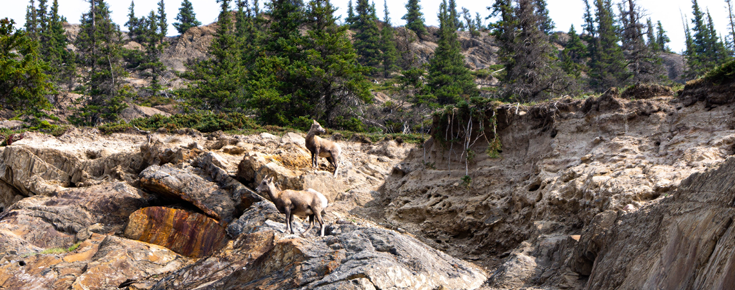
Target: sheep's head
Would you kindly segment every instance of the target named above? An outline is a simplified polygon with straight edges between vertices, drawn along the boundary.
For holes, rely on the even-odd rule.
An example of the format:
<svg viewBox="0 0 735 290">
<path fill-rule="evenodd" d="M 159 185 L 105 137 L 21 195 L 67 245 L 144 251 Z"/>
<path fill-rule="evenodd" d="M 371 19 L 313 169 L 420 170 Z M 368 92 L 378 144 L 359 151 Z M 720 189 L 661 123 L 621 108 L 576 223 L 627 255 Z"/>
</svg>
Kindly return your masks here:
<svg viewBox="0 0 735 290">
<path fill-rule="evenodd" d="M 256 191 L 259 193 L 261 193 L 265 191 L 270 191 L 273 185 L 273 177 L 271 177 L 267 176 L 263 178 L 260 184 L 256 187 Z"/>
<path fill-rule="evenodd" d="M 325 129 L 315 120 L 313 120 L 313 124 L 311 126 L 310 131 L 312 131 L 316 133 L 317 134 L 323 134 L 327 133 L 326 129 Z"/>
</svg>

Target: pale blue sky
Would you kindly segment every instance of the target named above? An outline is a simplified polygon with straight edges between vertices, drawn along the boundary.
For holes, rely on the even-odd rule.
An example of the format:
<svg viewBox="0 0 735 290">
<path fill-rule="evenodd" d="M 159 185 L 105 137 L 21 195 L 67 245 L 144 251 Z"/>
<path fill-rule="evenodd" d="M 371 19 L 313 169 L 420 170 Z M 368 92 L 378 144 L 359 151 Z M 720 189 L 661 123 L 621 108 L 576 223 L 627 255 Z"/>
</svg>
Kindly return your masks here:
<svg viewBox="0 0 735 290">
<path fill-rule="evenodd" d="M 671 46 L 674 51 L 682 51 L 684 47 L 684 35 L 680 11 L 691 16 L 691 0 L 639 0 L 640 4 L 654 21 L 661 20 L 672 41 Z M 547 0 L 551 16 L 556 24 L 557 30 L 568 31 L 570 25 L 574 24 L 577 31 L 581 30 L 582 17 L 584 9 L 583 0 Z M 729 31 L 726 5 L 724 0 L 699 0 L 699 4 L 704 8 L 708 8 L 712 14 L 718 32 L 724 35 Z M 207 24 L 215 21 L 219 11 L 218 3 L 214 0 L 191 0 L 198 18 L 203 23 Z M 73 23 L 78 23 L 82 13 L 88 9 L 88 2 L 84 0 L 59 0 L 60 6 L 60 13 L 65 16 Z M 13 19 L 20 25 L 24 23 L 25 9 L 29 2 L 25 0 L 1 0 L 5 3 L 0 14 L 0 18 L 8 17 Z M 114 21 L 121 25 L 126 22 L 130 0 L 107 0 L 111 7 Z M 427 25 L 437 25 L 438 21 L 436 16 L 441 0 L 420 0 Z M 404 25 L 405 21 L 399 19 L 406 13 L 405 6 L 406 0 L 390 0 L 388 5 L 394 27 Z M 491 5 L 494 1 L 456 0 L 459 7 L 466 7 L 473 13 L 480 12 L 483 17 L 489 14 L 486 7 Z M 147 15 L 151 10 L 156 8 L 156 0 L 137 0 L 136 5 L 136 15 Z M 165 0 L 168 19 L 169 24 L 173 23 L 181 2 L 180 0 Z M 332 3 L 339 8 L 336 14 L 341 15 L 345 14 L 348 0 L 333 0 Z M 383 0 L 377 0 L 376 5 L 380 19 L 383 14 Z M 176 35 L 176 30 L 170 25 L 169 30 L 169 35 Z M 268 0 L 260 0 L 261 4 Z M 614 0 L 615 4 L 621 0 Z"/>
</svg>

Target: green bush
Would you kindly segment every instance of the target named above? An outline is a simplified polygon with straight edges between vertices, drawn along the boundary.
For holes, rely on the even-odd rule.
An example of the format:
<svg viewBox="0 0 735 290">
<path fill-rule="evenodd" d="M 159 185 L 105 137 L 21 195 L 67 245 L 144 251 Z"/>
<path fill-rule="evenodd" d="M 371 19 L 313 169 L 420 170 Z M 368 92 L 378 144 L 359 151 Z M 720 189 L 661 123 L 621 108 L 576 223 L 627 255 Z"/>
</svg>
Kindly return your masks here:
<svg viewBox="0 0 735 290">
<path fill-rule="evenodd" d="M 253 119 L 241 113 L 197 113 L 195 114 L 177 114 L 167 117 L 160 115 L 156 115 L 146 118 L 140 118 L 132 120 L 129 124 L 144 130 L 155 130 L 159 128 L 165 128 L 172 130 L 186 128 L 191 128 L 203 132 L 227 131 L 249 129 L 256 129 L 260 128 Z"/>
<path fill-rule="evenodd" d="M 364 132 L 365 128 L 364 124 L 358 119 L 354 117 L 350 117 L 349 119 L 343 117 L 343 116 L 339 116 L 334 119 L 333 123 L 337 129 L 346 130 L 356 132 Z"/>
<path fill-rule="evenodd" d="M 735 79 L 735 60 L 726 63 L 722 65 L 717 67 L 710 71 L 705 75 L 705 79 L 710 81 L 716 84 L 721 84 Z"/>
</svg>

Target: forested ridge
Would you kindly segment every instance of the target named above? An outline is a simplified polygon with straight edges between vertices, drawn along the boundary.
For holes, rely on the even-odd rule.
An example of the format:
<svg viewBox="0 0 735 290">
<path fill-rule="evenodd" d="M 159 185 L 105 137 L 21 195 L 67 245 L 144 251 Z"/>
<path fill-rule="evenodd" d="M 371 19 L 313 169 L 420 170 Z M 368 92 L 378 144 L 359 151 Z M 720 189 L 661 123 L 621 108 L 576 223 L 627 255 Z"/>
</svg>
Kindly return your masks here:
<svg viewBox="0 0 735 290">
<path fill-rule="evenodd" d="M 220 13 L 204 58 L 187 60 L 185 70 L 175 72 L 161 61 L 170 43 L 164 0 L 159 0 L 157 9 L 139 16 L 131 0 L 127 22 L 119 25 L 111 20 L 109 6 L 105 0 L 89 0 L 88 9 L 76 22 L 58 14 L 59 1 L 30 0 L 24 28 L 16 29 L 12 19 L 2 19 L 0 31 L 0 83 L 0 100 L 3 110 L 34 128 L 53 131 L 60 125 L 94 126 L 121 121 L 120 113 L 130 106 L 167 106 L 176 114 L 243 114 L 259 124 L 306 129 L 313 118 L 332 128 L 357 132 L 402 133 L 428 132 L 430 113 L 443 107 L 490 101 L 521 103 L 537 102 L 567 96 L 579 98 L 600 94 L 614 87 L 621 90 L 636 84 L 653 84 L 678 89 L 688 80 L 700 78 L 709 71 L 728 62 L 734 55 L 735 24 L 730 16 L 730 30 L 724 36 L 715 30 L 710 12 L 693 0 L 690 13 L 683 19 L 686 29 L 685 68 L 673 78 L 665 59 L 677 55 L 670 51 L 668 34 L 660 21 L 648 18 L 639 1 L 585 0 L 578 3 L 585 6 L 583 30 L 560 31 L 549 14 L 545 0 L 494 0 L 485 11 L 469 11 L 454 0 L 440 2 L 439 27 L 427 27 L 420 0 L 407 0 L 405 15 L 391 15 L 384 0 L 384 14 L 378 17 L 374 1 L 350 0 L 346 15 L 335 15 L 336 9 L 329 0 L 272 0 L 261 4 L 256 0 L 218 0 Z M 190 1 L 182 1 L 173 25 L 180 35 L 201 25 Z M 484 65 L 470 65 L 460 38 L 498 49 Z M 67 117 L 60 118 L 51 112 L 56 96 L 65 92 L 75 95 Z M 80 23 L 73 38 L 64 27 L 70 22 Z M 416 46 L 430 44 L 429 56 L 417 54 Z M 394 27 L 392 16 L 406 20 L 405 26 Z M 144 85 L 131 85 L 130 79 L 140 79 Z"/>
</svg>

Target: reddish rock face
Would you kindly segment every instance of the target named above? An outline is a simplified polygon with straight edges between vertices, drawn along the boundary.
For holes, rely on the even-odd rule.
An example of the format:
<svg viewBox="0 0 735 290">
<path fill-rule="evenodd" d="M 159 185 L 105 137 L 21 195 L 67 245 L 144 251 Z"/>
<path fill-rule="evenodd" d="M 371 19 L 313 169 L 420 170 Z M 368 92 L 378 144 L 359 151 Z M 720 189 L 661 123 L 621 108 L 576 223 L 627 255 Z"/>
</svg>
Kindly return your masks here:
<svg viewBox="0 0 735 290">
<path fill-rule="evenodd" d="M 148 207 L 139 210 L 130 215 L 125 234 L 128 238 L 163 246 L 183 255 L 190 257 L 198 258 L 209 255 L 225 246 L 227 240 L 225 229 L 215 220 L 204 215 L 183 210 L 163 207 Z"/>
</svg>

